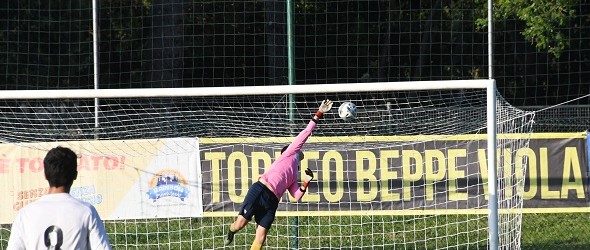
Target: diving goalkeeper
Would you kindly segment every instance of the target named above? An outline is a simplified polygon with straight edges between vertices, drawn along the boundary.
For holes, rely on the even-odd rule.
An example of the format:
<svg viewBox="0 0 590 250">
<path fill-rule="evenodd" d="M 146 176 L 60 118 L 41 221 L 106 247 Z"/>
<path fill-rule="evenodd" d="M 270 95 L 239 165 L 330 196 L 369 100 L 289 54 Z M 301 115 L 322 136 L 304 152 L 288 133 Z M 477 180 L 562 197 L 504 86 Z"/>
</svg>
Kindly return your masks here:
<svg viewBox="0 0 590 250">
<path fill-rule="evenodd" d="M 231 226 L 226 239 L 226 245 L 233 241 L 234 234 L 246 226 L 253 216 L 258 226 L 256 229 L 256 235 L 250 250 L 256 250 L 261 249 L 264 243 L 268 232 L 274 220 L 279 201 L 286 190 L 298 201 L 305 194 L 308 184 L 314 178 L 313 173 L 309 168 L 305 170 L 305 175 L 303 183 L 300 186 L 297 182 L 299 173 L 299 167 L 300 161 L 304 159 L 304 155 L 301 150 L 302 147 L 311 134 L 320 118 L 331 109 L 333 102 L 327 99 L 322 102 L 318 110 L 305 129 L 299 133 L 292 143 L 282 149 L 281 156 L 273 162 L 269 170 L 260 176 L 259 180 L 250 187 L 246 196 L 238 212 L 238 216 Z"/>
</svg>

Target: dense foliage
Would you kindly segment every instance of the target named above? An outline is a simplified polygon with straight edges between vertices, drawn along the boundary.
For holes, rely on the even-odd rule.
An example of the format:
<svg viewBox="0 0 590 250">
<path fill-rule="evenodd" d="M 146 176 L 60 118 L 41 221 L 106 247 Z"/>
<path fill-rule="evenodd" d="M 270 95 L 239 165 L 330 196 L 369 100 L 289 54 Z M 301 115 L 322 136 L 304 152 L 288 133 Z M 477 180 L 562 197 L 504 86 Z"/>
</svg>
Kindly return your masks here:
<svg viewBox="0 0 590 250">
<path fill-rule="evenodd" d="M 99 10 L 100 88 L 235 86 L 284 84 L 288 82 L 288 46 L 286 7 L 283 1 L 227 1 L 101 0 Z M 486 2 L 481 0 L 454 1 L 442 0 L 418 1 L 317 1 L 296 0 L 294 4 L 294 46 L 295 84 L 460 79 L 488 78 L 487 55 Z M 590 65 L 590 5 L 582 1 L 511 1 L 494 1 L 494 76 L 503 95 L 514 105 L 552 105 L 589 93 Z M 92 1 L 29 1 L 7 0 L 0 4 L 0 89 L 93 88 Z M 587 98 L 576 103 L 588 104 Z"/>
</svg>

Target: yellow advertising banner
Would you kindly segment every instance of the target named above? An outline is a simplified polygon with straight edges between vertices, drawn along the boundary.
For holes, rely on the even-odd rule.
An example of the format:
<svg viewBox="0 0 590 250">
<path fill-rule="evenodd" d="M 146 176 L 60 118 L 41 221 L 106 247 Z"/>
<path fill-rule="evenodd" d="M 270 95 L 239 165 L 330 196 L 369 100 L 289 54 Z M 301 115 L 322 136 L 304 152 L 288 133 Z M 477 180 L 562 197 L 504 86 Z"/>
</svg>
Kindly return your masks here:
<svg viewBox="0 0 590 250">
<path fill-rule="evenodd" d="M 471 135 L 441 136 L 436 135 L 411 136 L 333 137 L 310 137 L 303 149 L 305 157 L 300 166 L 301 171 L 309 167 L 315 174 L 315 179 L 299 203 L 293 202 L 290 196 L 284 194 L 278 212 L 301 211 L 297 206 L 312 204 L 316 210 L 313 214 L 323 213 L 329 215 L 334 213 L 355 214 L 437 214 L 441 212 L 461 213 L 487 212 L 488 194 L 487 138 L 485 134 Z M 513 139 L 525 139 L 529 141 L 528 145 L 506 144 L 496 150 L 499 186 L 504 187 L 498 195 L 501 200 L 507 202 L 522 198 L 524 210 L 536 212 L 588 212 L 588 155 L 586 147 L 586 133 L 539 133 L 535 134 L 514 134 L 498 135 L 498 140 Z M 205 216 L 232 216 L 243 201 L 250 185 L 257 180 L 280 154 L 279 149 L 291 142 L 292 138 L 201 138 L 201 163 L 204 187 L 203 198 Z M 521 197 L 513 198 L 520 187 Z"/>
<path fill-rule="evenodd" d="M 0 198 L 0 224 L 10 224 L 20 209 L 48 192 L 48 184 L 44 177 L 43 159 L 48 150 L 57 146 L 70 147 L 78 156 L 78 177 L 75 181 L 70 192 L 73 196 L 94 205 L 104 220 L 123 219 L 181 217 L 199 217 L 203 215 L 200 178 L 199 141 L 195 138 L 174 138 L 172 139 L 92 141 L 82 141 L 15 144 L 0 144 Z"/>
</svg>

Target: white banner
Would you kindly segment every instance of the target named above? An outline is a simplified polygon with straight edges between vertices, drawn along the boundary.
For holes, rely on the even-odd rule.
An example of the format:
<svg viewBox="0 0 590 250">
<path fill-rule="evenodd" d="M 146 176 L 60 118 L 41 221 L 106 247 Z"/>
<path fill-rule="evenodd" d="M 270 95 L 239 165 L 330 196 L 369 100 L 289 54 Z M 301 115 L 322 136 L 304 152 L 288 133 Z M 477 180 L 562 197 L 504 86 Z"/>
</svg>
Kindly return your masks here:
<svg viewBox="0 0 590 250">
<path fill-rule="evenodd" d="M 58 145 L 71 148 L 79 157 L 78 169 L 79 173 L 70 192 L 75 197 L 95 205 L 103 220 L 153 218 L 186 217 L 199 217 L 203 216 L 199 143 L 197 138 L 175 138 L 169 139 L 106 141 L 91 141 L 21 144 L 0 144 L 0 198 L 0 224 L 11 224 L 19 209 L 47 193 L 48 185 L 43 172 L 43 158 L 48 150 Z"/>
</svg>

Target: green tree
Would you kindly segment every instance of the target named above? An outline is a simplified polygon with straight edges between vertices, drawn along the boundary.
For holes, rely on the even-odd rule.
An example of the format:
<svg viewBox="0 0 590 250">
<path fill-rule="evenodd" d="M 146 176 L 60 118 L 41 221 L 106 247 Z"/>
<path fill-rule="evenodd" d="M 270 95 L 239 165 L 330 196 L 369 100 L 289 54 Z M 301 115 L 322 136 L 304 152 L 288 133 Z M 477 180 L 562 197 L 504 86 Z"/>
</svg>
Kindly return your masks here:
<svg viewBox="0 0 590 250">
<path fill-rule="evenodd" d="M 67 1 L 63 0 L 49 1 L 26 1 L 8 0 L 0 2 L 0 14 L 2 21 L 0 25 L 0 89 L 37 89 L 60 88 L 85 88 L 92 85 L 92 15 L 90 1 Z"/>
<path fill-rule="evenodd" d="M 575 10 L 573 9 L 576 5 L 575 1 L 571 0 L 497 0 L 493 2 L 494 6 L 494 19 L 500 21 L 504 21 L 508 19 L 515 18 L 523 22 L 525 26 L 521 34 L 529 41 L 534 44 L 537 49 L 546 50 L 555 58 L 559 58 L 563 50 L 569 46 L 569 41 L 562 30 L 568 24 L 568 20 L 575 15 Z M 487 26 L 487 16 L 479 17 L 477 22 L 479 28 L 483 28 Z M 482 5 L 487 7 L 484 1 L 478 0 Z M 484 11 L 479 14 L 488 13 Z"/>
</svg>

